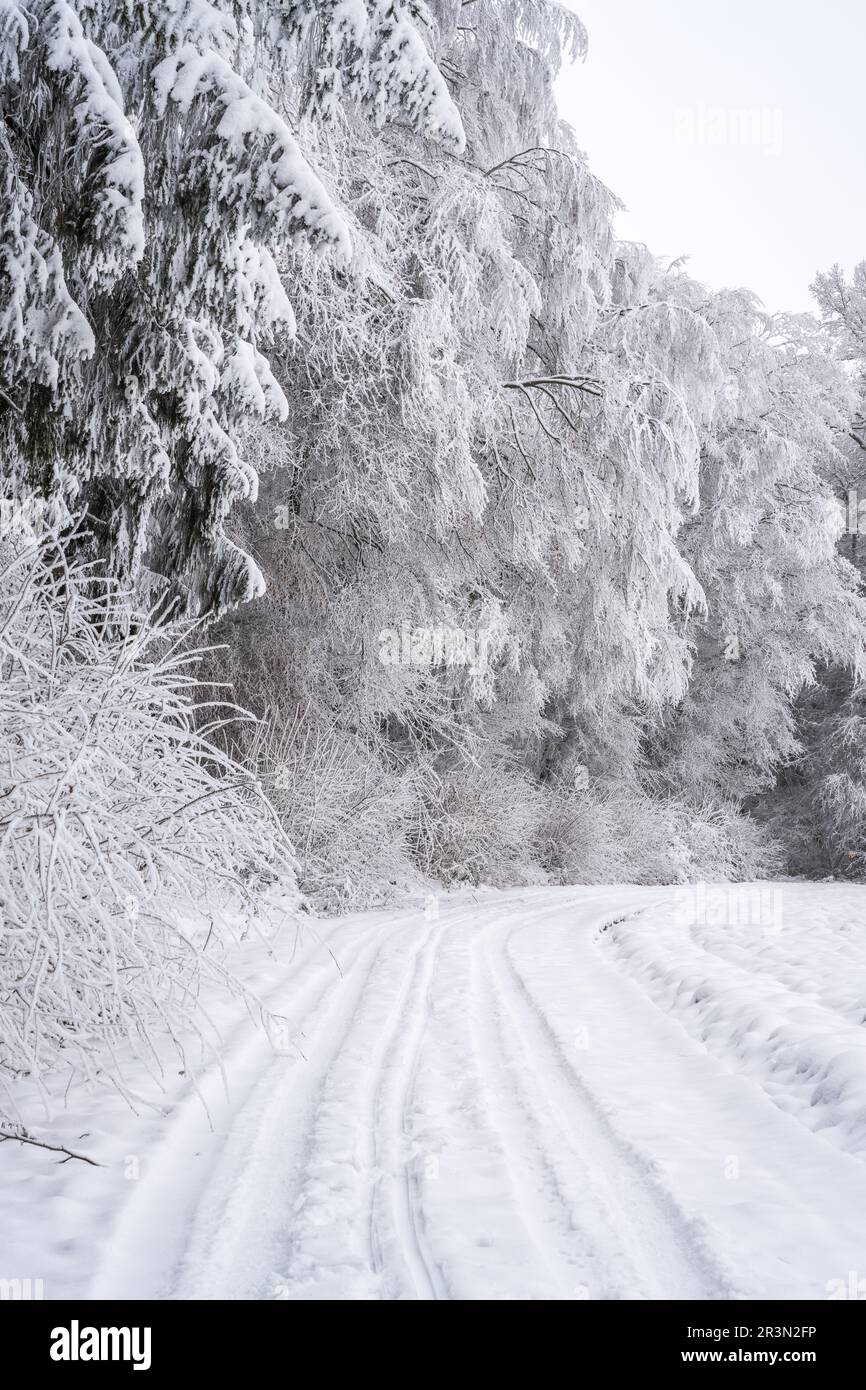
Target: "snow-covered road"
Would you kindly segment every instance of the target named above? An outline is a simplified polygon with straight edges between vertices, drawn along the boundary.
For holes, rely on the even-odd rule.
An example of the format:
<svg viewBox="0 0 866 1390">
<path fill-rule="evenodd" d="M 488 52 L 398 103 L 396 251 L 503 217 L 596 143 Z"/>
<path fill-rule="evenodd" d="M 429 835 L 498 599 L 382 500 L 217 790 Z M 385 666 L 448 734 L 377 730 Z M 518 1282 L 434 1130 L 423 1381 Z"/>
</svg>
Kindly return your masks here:
<svg viewBox="0 0 866 1390">
<path fill-rule="evenodd" d="M 273 1298 L 690 1298 L 850 1296 L 866 1269 L 866 892 L 837 886 L 785 885 L 785 927 L 684 922 L 672 889 L 533 889 L 442 898 L 433 911 L 367 913 L 327 925 L 326 939 L 341 965 L 311 939 L 270 988 L 268 1004 L 293 1020 L 294 1048 L 274 1053 L 260 1034 L 239 1023 L 227 1047 L 228 1100 L 216 1066 L 199 1079 L 214 1129 L 197 1095 L 177 1099 L 169 1121 L 153 1129 L 138 1182 L 127 1184 L 96 1244 L 85 1292 L 89 1297 Z M 78 1280 L 60 1277 L 57 1292 L 72 1292 Z"/>
</svg>

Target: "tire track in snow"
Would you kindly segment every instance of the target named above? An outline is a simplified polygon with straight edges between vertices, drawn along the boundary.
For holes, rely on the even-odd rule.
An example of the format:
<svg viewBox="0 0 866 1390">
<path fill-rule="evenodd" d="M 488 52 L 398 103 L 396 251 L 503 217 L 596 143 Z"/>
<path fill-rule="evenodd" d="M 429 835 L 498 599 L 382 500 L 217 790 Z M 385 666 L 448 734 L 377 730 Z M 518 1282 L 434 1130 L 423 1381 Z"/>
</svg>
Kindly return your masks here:
<svg viewBox="0 0 866 1390">
<path fill-rule="evenodd" d="M 486 1018 L 479 1018 L 471 961 L 478 922 L 449 922 L 439 945 L 430 989 L 424 1040 L 412 1088 L 416 1161 L 411 1170 L 417 1209 L 423 1218 L 426 1247 L 440 1272 L 449 1299 L 505 1299 L 559 1296 L 559 1287 L 547 1269 L 542 1252 L 524 1223 L 512 1155 L 503 1146 L 494 1095 L 479 1059 L 479 1032 L 484 1039 L 490 1031 Z"/>
<path fill-rule="evenodd" d="M 120 1210 L 103 1255 L 87 1290 L 89 1298 L 177 1297 L 177 1279 L 196 1246 L 198 1228 L 204 1226 L 203 1211 L 214 1199 L 215 1188 L 222 1192 L 224 1205 L 230 1201 L 231 1184 L 222 1182 L 228 1154 L 250 1153 L 267 1115 L 270 1090 L 290 1084 L 301 1059 L 275 1055 L 262 1030 L 249 1031 L 249 1022 L 232 1032 L 228 1056 L 211 1064 L 198 1079 L 198 1091 L 191 1090 L 179 1105 L 156 1151 L 145 1154 L 145 1172 Z M 396 925 L 387 921 L 349 942 L 339 972 L 331 956 L 323 950 L 310 974 L 310 961 L 290 965 L 281 983 L 266 993 L 269 1001 L 280 995 L 281 1008 L 298 1022 L 298 1036 L 304 1036 L 303 1025 L 353 975 L 362 956 L 374 952 L 383 934 Z M 224 1094 L 223 1077 L 226 1072 L 233 1074 L 227 1101 Z M 239 1046 L 230 1046 L 240 1034 Z"/>
<path fill-rule="evenodd" d="M 444 1296 L 444 1287 L 424 1247 L 408 1150 L 412 1127 L 414 1068 L 424 1031 L 423 1007 L 433 970 L 441 926 L 426 930 L 410 918 L 390 933 L 354 972 L 356 978 L 334 1005 L 335 1023 L 313 1028 L 308 1061 L 298 1072 L 303 1104 L 296 1089 L 272 1108 L 273 1127 L 298 1133 L 290 1174 L 269 1203 L 276 1232 L 269 1240 L 271 1298 L 432 1298 Z M 273 1136 L 261 1135 L 259 1144 L 265 1181 L 273 1161 Z M 254 1296 L 267 1296 L 261 1253 L 258 1290 L 247 1284 Z"/>
<path fill-rule="evenodd" d="M 689 923 L 686 929 L 672 925 L 669 913 L 662 922 L 649 920 L 652 930 L 643 940 L 612 931 L 605 936 L 603 950 L 623 978 L 633 982 L 651 1006 L 697 1042 L 733 1076 L 748 1077 L 783 1114 L 794 1117 L 804 1130 L 836 1149 L 842 1148 L 862 1163 L 866 1157 L 866 1145 L 854 1126 L 841 1144 L 836 1103 L 851 1077 L 850 1058 L 866 1059 L 863 1026 L 811 991 L 793 988 L 759 957 L 755 960 L 737 943 L 713 942 L 707 924 Z M 852 960 L 850 969 L 856 979 L 857 963 Z M 775 939 L 768 933 L 766 940 L 772 948 Z"/>
<path fill-rule="evenodd" d="M 562 1153 L 578 1164 L 587 1188 L 577 1204 L 576 1215 L 588 1237 L 589 1245 L 605 1250 L 596 1263 L 596 1277 L 609 1287 L 612 1274 L 620 1297 L 717 1298 L 725 1294 L 725 1281 L 690 1240 L 687 1223 L 668 1194 L 657 1188 L 649 1171 L 617 1135 L 562 1046 L 516 968 L 509 949 L 510 936 L 528 926 L 525 919 L 497 938 L 489 928 L 481 938 L 491 984 L 500 1002 L 501 1016 L 512 1024 L 511 1044 L 502 1028 L 500 1037 L 513 1053 L 518 1044 L 521 1060 L 516 1063 L 514 1076 L 522 1078 L 522 1089 L 532 1130 L 539 1135 L 553 1124 L 562 1141 L 548 1149 L 545 1160 L 550 1171 L 562 1173 Z M 621 1254 L 620 1268 L 610 1271 L 612 1235 Z M 560 1198 L 569 1185 L 567 1177 L 558 1188 Z"/>
<path fill-rule="evenodd" d="M 423 1219 L 411 1145 L 413 1130 L 413 1106 L 418 1065 L 426 1029 L 430 990 L 438 951 L 445 927 L 433 928 L 414 957 L 406 989 L 394 1014 L 380 1070 L 380 1079 L 373 1098 L 374 1159 L 377 1166 L 385 1165 L 373 1188 L 370 1212 L 371 1245 L 376 1270 L 393 1289 L 395 1285 L 395 1271 L 386 1261 L 387 1249 L 398 1250 L 398 1261 L 409 1275 L 396 1278 L 396 1289 L 421 1300 L 448 1298 L 448 1290 L 441 1272 L 427 1249 L 423 1235 Z M 397 1242 L 382 1233 L 390 1228 Z"/>
<path fill-rule="evenodd" d="M 324 1010 L 321 995 L 312 1005 L 306 1059 L 295 1064 L 268 1098 L 242 1151 L 227 1146 L 221 1182 L 206 1194 L 195 1223 L 203 1235 L 198 1249 L 187 1252 L 187 1272 L 174 1296 L 284 1298 L 303 1296 L 317 1265 L 326 1275 L 331 1268 L 344 1286 L 361 1281 L 359 1296 L 369 1296 L 367 1250 L 353 1248 L 349 1221 L 361 1204 L 357 1193 L 348 1189 L 345 1178 L 368 1171 L 362 1152 L 359 1161 L 345 1151 L 346 1143 L 363 1147 L 364 1121 L 354 1126 L 351 1092 L 357 1102 L 358 1086 L 339 1096 L 340 1069 L 352 1060 L 351 1038 L 366 998 L 380 986 L 377 969 L 392 943 L 410 935 L 405 920 L 380 931 L 358 951 L 338 987 L 327 992 Z M 328 1237 L 330 1225 L 340 1230 L 337 1258 Z M 340 1113 L 339 1129 L 334 1133 L 334 1110 Z"/>
<path fill-rule="evenodd" d="M 544 1096 L 540 1094 L 509 1005 L 497 981 L 488 938 L 498 928 L 489 925 L 481 928 L 473 943 L 471 959 L 472 995 L 477 1007 L 473 1011 L 473 1046 L 489 1109 L 521 1219 L 528 1256 L 525 1267 L 537 1281 L 539 1266 L 546 1271 L 548 1287 L 543 1296 L 571 1300 L 581 1289 L 599 1285 L 600 1242 L 587 1226 L 593 1222 L 578 1219 L 585 1202 L 586 1171 L 572 1148 L 567 1151 L 567 1174 L 563 1175 L 555 1159 L 552 1135 L 559 1132 Z M 610 1297 L 609 1279 L 605 1272 L 601 1284 Z"/>
<path fill-rule="evenodd" d="M 126 1253 L 105 1259 L 90 1296 L 212 1298 L 372 1298 L 537 1297 L 626 1296 L 719 1297 L 717 1282 L 690 1244 L 683 1218 L 605 1119 L 520 976 L 507 945 L 517 931 L 544 921 L 553 909 L 529 897 L 450 908 L 432 928 L 415 915 L 397 914 L 348 943 L 342 979 L 329 961 L 289 972 L 283 984 L 293 994 L 286 1006 L 304 1030 L 307 1060 L 274 1057 L 258 1034 L 227 1058 L 234 1096 L 213 1137 L 195 1096 L 181 1107 L 149 1172 L 122 1213 L 109 1247 Z M 444 1182 L 431 1188 L 422 1180 L 417 1154 L 444 1146 Z"/>
</svg>

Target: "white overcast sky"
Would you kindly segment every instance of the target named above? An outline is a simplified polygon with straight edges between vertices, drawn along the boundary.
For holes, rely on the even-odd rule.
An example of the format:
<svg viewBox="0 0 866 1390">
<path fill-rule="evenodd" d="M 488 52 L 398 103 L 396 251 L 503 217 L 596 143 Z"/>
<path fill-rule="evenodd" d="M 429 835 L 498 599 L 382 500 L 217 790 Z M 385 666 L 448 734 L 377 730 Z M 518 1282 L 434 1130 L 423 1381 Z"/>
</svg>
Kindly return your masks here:
<svg viewBox="0 0 866 1390">
<path fill-rule="evenodd" d="M 628 207 L 616 221 L 619 236 L 645 242 L 654 253 L 673 258 L 688 253 L 690 274 L 714 287 L 745 286 L 758 294 L 770 311 L 814 308 L 807 288 L 816 271 L 839 261 L 848 272 L 866 255 L 866 5 L 863 0 L 716 0 L 568 0 L 589 31 L 589 57 L 565 70 L 557 84 L 561 111 L 574 128 L 592 168 Z M 736 112 L 755 113 L 745 121 Z"/>
</svg>

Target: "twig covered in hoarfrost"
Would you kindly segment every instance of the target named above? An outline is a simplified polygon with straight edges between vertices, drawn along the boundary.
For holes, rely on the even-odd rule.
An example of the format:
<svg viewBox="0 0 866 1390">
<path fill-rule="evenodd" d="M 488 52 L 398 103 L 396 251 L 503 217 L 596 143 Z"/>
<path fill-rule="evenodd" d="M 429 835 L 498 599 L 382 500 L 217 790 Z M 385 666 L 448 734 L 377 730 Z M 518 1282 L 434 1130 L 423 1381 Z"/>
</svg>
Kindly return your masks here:
<svg viewBox="0 0 866 1390">
<path fill-rule="evenodd" d="M 74 1159 L 95 1167 L 103 1166 L 91 1157 L 69 1149 L 62 1145 L 52 1144 L 34 1137 L 25 1131 L 21 1130 L 15 1133 L 0 1133 L 0 1142 L 6 1142 L 11 1140 L 65 1155 L 59 1162 L 64 1163 Z"/>
</svg>

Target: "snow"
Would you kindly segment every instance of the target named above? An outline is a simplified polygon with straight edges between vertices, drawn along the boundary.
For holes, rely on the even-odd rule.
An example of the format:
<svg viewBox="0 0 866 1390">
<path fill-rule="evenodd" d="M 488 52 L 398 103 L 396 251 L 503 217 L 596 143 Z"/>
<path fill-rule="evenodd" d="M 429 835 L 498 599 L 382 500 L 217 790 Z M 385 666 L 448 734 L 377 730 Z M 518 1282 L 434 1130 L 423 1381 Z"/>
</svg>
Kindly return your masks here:
<svg viewBox="0 0 866 1390">
<path fill-rule="evenodd" d="M 123 98 L 119 83 L 106 55 L 86 37 L 77 14 L 62 0 L 54 0 L 46 19 L 46 65 L 49 71 L 67 77 L 78 98 L 74 115 L 81 138 L 105 146 L 111 155 L 100 160 L 98 177 L 99 193 L 94 220 L 98 243 L 93 253 L 94 267 L 103 289 L 141 260 L 146 246 L 143 209 L 145 176 L 143 158 L 133 129 L 123 109 Z"/>
<path fill-rule="evenodd" d="M 288 404 L 282 390 L 270 369 L 267 359 L 251 343 L 238 338 L 232 354 L 225 359 L 220 372 L 220 385 L 223 390 L 233 393 L 233 399 L 239 402 L 242 408 L 261 419 L 272 415 L 283 421 L 288 417 Z"/>
<path fill-rule="evenodd" d="M 408 17 L 409 13 L 425 14 L 422 6 L 412 7 L 396 4 L 391 0 L 375 0 L 373 11 L 373 27 L 377 31 L 375 47 L 370 65 L 374 91 L 372 104 L 378 125 L 382 125 L 392 111 L 406 112 L 418 129 L 430 139 L 438 140 L 458 154 L 465 150 L 466 138 L 461 117 L 452 99 L 446 82 L 427 52 L 423 40 Z"/>
<path fill-rule="evenodd" d="M 224 13 L 221 9 L 205 0 L 175 0 L 172 4 L 159 7 L 155 18 L 161 30 L 175 45 L 186 42 L 210 47 L 227 59 L 237 47 L 239 36 L 237 23 L 232 15 Z"/>
<path fill-rule="evenodd" d="M 164 110 L 169 97 L 184 114 L 195 99 L 204 94 L 214 94 L 223 109 L 215 125 L 215 133 L 223 143 L 228 159 L 222 171 L 221 191 L 229 203 L 240 202 L 240 190 L 269 210 L 276 231 L 288 233 L 296 246 L 313 237 L 330 245 L 337 257 L 348 261 L 352 253 L 351 237 L 345 219 L 333 204 L 325 188 L 303 156 L 286 122 L 239 77 L 225 60 L 215 52 L 201 53 L 191 44 L 184 45 L 154 68 L 152 76 L 160 109 Z M 267 158 L 248 169 L 247 137 L 259 137 L 267 148 Z"/>
<path fill-rule="evenodd" d="M 62 361 L 91 356 L 95 346 L 94 332 L 67 290 L 60 250 L 32 218 L 32 196 L 22 187 L 12 163 L 7 161 L 0 190 L 0 203 L 3 209 L 3 231 L 0 240 L 0 267 L 8 286 L 0 314 L 0 365 L 6 380 L 11 383 L 22 367 L 52 391 L 57 387 Z"/>
<path fill-rule="evenodd" d="M 835 904 L 843 889 L 801 885 L 797 891 L 797 900 L 810 903 L 807 931 L 788 930 L 783 907 L 792 890 L 789 884 L 765 891 L 779 899 L 775 912 L 747 911 L 748 888 L 731 885 L 717 891 L 728 912 L 702 911 L 678 926 L 666 913 L 653 913 L 610 929 L 610 941 L 620 960 L 646 993 L 679 1020 L 682 1026 L 708 1050 L 756 1081 L 775 1104 L 821 1135 L 826 1142 L 866 1158 L 866 940 L 855 922 L 840 920 Z M 695 890 L 680 889 L 679 896 L 700 901 Z"/>
<path fill-rule="evenodd" d="M 26 49 L 30 39 L 30 28 L 25 10 L 13 0 L 0 0 L 0 80 L 5 81 L 11 79 L 17 81 L 20 75 L 19 53 Z"/>
<path fill-rule="evenodd" d="M 31 1121 L 39 1136 L 84 1152 L 105 1166 L 95 1168 L 10 1142 L 0 1145 L 0 1220 L 4 1275 L 44 1279 L 46 1296 L 296 1299 L 825 1298 L 850 1284 L 866 1249 L 866 1171 L 863 1136 L 866 1090 L 866 894 L 859 886 L 788 883 L 712 890 L 626 887 L 459 891 L 416 908 L 365 913 L 308 926 L 298 945 L 290 928 L 274 959 L 255 946 L 240 957 L 246 980 L 272 1012 L 269 1038 L 230 1001 L 215 1007 L 224 1040 L 223 1062 L 208 1061 L 194 1080 L 173 1074 L 155 1104 L 152 1083 L 130 1071 L 124 1082 L 138 1099 L 133 1112 L 107 1087 L 56 1089 L 50 1120 Z M 772 914 L 752 912 L 754 901 L 773 904 Z"/>
</svg>

